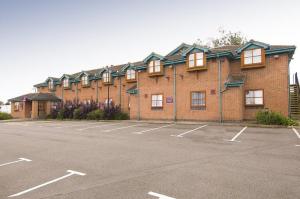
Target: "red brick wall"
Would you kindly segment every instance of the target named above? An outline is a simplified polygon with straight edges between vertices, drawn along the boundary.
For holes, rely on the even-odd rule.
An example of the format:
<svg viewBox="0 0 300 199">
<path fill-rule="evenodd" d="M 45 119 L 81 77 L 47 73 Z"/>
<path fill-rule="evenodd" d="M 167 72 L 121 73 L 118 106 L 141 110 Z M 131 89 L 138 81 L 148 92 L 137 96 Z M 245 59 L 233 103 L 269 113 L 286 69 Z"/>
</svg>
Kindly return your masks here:
<svg viewBox="0 0 300 199">
<path fill-rule="evenodd" d="M 288 114 L 288 54 L 281 54 L 277 59 L 272 56 L 268 56 L 266 59 L 266 66 L 262 68 L 247 69 L 241 70 L 240 67 L 240 61 L 237 61 L 231 64 L 231 71 L 237 73 L 241 73 L 245 75 L 246 79 L 244 87 L 244 90 L 253 89 L 264 89 L 264 108 L 268 108 L 271 110 L 280 112 L 287 116 Z M 243 106 L 245 107 L 244 115 L 244 119 L 254 119 L 255 113 L 263 107 L 256 107 L 252 108 Z M 245 95 L 243 93 L 243 98 Z"/>
<path fill-rule="evenodd" d="M 288 58 L 287 54 L 282 54 L 276 60 L 273 55 L 266 58 L 266 66 L 262 68 L 249 69 L 240 70 L 240 60 L 230 62 L 226 58 L 222 64 L 222 91 L 224 88 L 224 84 L 229 74 L 244 74 L 246 78 L 244 86 L 240 88 L 230 88 L 223 93 L 223 116 L 225 120 L 233 120 L 254 119 L 255 113 L 261 108 L 245 108 L 244 101 L 245 96 L 244 91 L 248 89 L 264 89 L 264 107 L 272 110 L 281 112 L 286 115 L 288 114 Z M 177 119 L 182 120 L 219 120 L 220 116 L 219 112 L 218 79 L 218 63 L 215 59 L 207 61 L 208 70 L 188 72 L 184 64 L 176 65 L 177 74 L 176 78 L 177 84 Z M 147 71 L 139 72 L 140 99 L 140 113 L 141 119 L 158 119 L 169 120 L 173 119 L 173 103 L 167 104 L 166 97 L 173 97 L 173 68 L 164 67 L 164 76 L 154 77 L 149 77 Z M 128 112 L 129 110 L 128 104 L 130 98 L 130 115 L 132 119 L 137 119 L 137 95 L 129 95 L 125 92 L 136 83 L 129 83 L 125 81 L 125 77 L 121 77 L 121 85 L 119 78 L 114 78 L 113 84 L 110 87 L 110 96 L 115 104 L 121 104 L 122 110 Z M 206 110 L 191 110 L 190 105 L 190 95 L 191 91 L 206 91 Z M 78 85 L 78 97 L 80 101 L 87 100 L 96 100 L 97 87 L 95 81 L 92 81 L 90 87 L 82 88 L 80 82 Z M 163 94 L 163 109 L 159 110 L 155 110 L 151 109 L 151 94 Z M 104 102 L 107 97 L 107 86 L 99 79 L 98 96 L 99 102 Z M 64 90 L 63 96 L 64 100 L 72 100 L 76 99 L 76 87 L 73 83 L 71 90 Z M 62 89 L 58 85 L 55 92 L 58 97 L 62 97 Z M 39 89 L 40 92 L 49 92 L 48 87 Z M 121 97 L 119 90 L 121 88 Z"/>
</svg>

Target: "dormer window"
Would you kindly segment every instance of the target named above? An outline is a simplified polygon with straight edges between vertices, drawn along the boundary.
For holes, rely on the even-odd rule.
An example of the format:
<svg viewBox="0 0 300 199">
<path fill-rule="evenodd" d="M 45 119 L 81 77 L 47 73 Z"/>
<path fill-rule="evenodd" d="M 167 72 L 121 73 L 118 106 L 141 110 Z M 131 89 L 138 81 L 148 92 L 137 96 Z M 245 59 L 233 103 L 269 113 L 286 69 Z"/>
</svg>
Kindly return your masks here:
<svg viewBox="0 0 300 199">
<path fill-rule="evenodd" d="M 262 50 L 260 49 L 250 49 L 252 50 L 248 50 L 244 51 L 244 64 L 246 65 L 257 64 L 261 64 L 262 62 Z"/>
<path fill-rule="evenodd" d="M 205 66 L 204 65 L 204 53 L 202 52 L 198 52 L 200 53 L 195 53 L 189 54 L 188 59 L 188 68 L 201 67 Z"/>
<path fill-rule="evenodd" d="M 103 82 L 106 83 L 110 83 L 111 81 L 111 76 L 109 72 L 105 72 L 104 74 L 103 72 Z"/>
<path fill-rule="evenodd" d="M 70 84 L 69 86 L 69 79 L 68 78 L 64 78 L 63 81 L 63 87 L 65 88 L 69 88 Z"/>
<path fill-rule="evenodd" d="M 241 55 L 241 65 L 243 68 L 260 67 L 264 66 L 265 62 L 265 53 L 264 49 L 260 48 L 258 48 L 254 49 L 244 50 Z"/>
<path fill-rule="evenodd" d="M 154 61 L 150 61 L 148 65 L 149 73 L 160 73 L 161 71 L 161 64 L 160 60 L 152 60 Z"/>
<path fill-rule="evenodd" d="M 83 86 L 87 86 L 89 83 L 88 76 L 87 75 L 83 75 L 81 78 L 81 82 Z"/>
<path fill-rule="evenodd" d="M 50 79 L 48 83 L 48 86 L 49 90 L 54 90 L 54 83 L 52 79 Z"/>
<path fill-rule="evenodd" d="M 130 81 L 135 80 L 136 80 L 136 71 L 132 69 L 130 69 L 126 71 L 126 79 L 128 80 L 132 80 Z"/>
</svg>

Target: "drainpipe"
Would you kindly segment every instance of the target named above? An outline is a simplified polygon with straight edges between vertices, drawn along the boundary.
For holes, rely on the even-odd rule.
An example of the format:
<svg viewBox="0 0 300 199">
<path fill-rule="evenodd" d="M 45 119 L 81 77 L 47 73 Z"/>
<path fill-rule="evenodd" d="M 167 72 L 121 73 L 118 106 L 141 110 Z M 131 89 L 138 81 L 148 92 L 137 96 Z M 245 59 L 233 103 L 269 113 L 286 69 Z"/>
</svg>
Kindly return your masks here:
<svg viewBox="0 0 300 199">
<path fill-rule="evenodd" d="M 173 118 L 175 122 L 177 119 L 177 111 L 176 107 L 177 109 L 176 105 L 177 107 L 176 100 L 176 68 L 174 64 L 173 66 L 173 99 L 174 97 L 173 102 L 174 103 L 173 106 L 174 106 L 173 109 L 173 115 L 174 113 Z"/>
<path fill-rule="evenodd" d="M 62 90 L 61 89 L 62 100 L 63 105 L 64 103 L 64 89 L 62 84 L 61 88 Z"/>
<path fill-rule="evenodd" d="M 137 106 L 138 104 L 137 111 L 137 120 L 140 120 L 140 97 L 139 82 L 139 71 L 137 71 Z"/>
<path fill-rule="evenodd" d="M 78 104 L 78 83 L 77 82 L 75 83 L 76 87 L 75 89 L 76 97 L 76 104 Z"/>
<path fill-rule="evenodd" d="M 99 82 L 100 81 L 96 80 L 96 101 L 98 105 L 99 99 L 98 94 L 99 96 Z"/>
<path fill-rule="evenodd" d="M 287 88 L 288 91 L 288 115 L 291 119 L 291 109 L 290 104 L 291 106 L 290 101 L 290 66 L 291 58 L 289 58 L 288 63 L 288 78 L 287 76 L 288 81 L 287 79 L 288 83 L 287 85 L 288 89 Z"/>
<path fill-rule="evenodd" d="M 222 70 L 221 72 L 221 59 L 217 53 L 218 63 L 218 86 L 219 102 L 219 117 L 220 115 L 219 122 L 221 123 L 223 122 L 223 118 L 222 105 L 222 89 L 221 74 Z"/>
<path fill-rule="evenodd" d="M 121 109 L 122 105 L 121 100 L 122 100 L 121 91 L 122 87 L 121 89 L 121 77 L 119 77 L 119 104 Z"/>
</svg>

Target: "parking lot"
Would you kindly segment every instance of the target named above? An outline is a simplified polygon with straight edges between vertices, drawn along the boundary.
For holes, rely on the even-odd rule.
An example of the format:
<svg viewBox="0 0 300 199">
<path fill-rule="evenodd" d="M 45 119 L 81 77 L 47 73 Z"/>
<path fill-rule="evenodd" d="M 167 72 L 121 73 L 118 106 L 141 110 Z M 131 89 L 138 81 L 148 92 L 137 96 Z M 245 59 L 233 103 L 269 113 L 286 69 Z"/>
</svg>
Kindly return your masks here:
<svg viewBox="0 0 300 199">
<path fill-rule="evenodd" d="M 71 199 L 78 198 L 83 199 L 98 198 L 125 199 L 199 199 L 203 198 L 224 199 L 252 198 L 261 199 L 287 198 L 294 199 L 300 197 L 300 130 L 289 128 L 258 128 L 243 126 L 223 126 L 205 123 L 191 124 L 156 123 L 143 123 L 127 121 L 121 122 L 63 121 L 28 121 L 22 122 L 0 123 L 0 198 L 53 198 L 57 199 L 66 198 Z"/>
</svg>

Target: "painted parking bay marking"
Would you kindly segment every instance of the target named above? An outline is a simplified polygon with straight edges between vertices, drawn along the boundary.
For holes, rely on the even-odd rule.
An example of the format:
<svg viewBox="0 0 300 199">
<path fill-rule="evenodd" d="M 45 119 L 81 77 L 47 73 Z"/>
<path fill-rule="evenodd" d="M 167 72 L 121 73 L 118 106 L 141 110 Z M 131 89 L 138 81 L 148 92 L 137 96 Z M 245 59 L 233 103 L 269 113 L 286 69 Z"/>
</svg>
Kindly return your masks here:
<svg viewBox="0 0 300 199">
<path fill-rule="evenodd" d="M 25 161 L 26 162 L 31 162 L 32 160 L 25 158 L 18 158 L 18 160 L 10 162 L 4 163 L 5 164 L 0 164 L 0 167 L 8 165 L 17 163 Z"/>
<path fill-rule="evenodd" d="M 147 132 L 156 130 L 167 127 L 175 125 L 176 124 L 170 124 L 168 125 L 167 125 L 155 128 L 145 130 L 137 132 L 133 132 L 133 134 L 139 134 L 139 135 L 144 133 Z"/>
<path fill-rule="evenodd" d="M 95 126 L 85 127 L 87 128 L 78 129 L 78 131 L 82 131 L 95 128 L 100 128 L 106 126 L 111 126 L 116 125 L 121 123 L 113 123 L 111 124 L 107 124 Z"/>
<path fill-rule="evenodd" d="M 178 135 L 170 135 L 173 136 L 182 138 L 184 134 L 185 135 L 189 133 L 193 132 L 199 129 L 206 127 L 208 125 L 204 125 L 199 127 L 198 127 L 194 129 L 188 131 L 180 134 Z"/>
<path fill-rule="evenodd" d="M 300 139 L 300 135 L 298 131 L 294 128 L 292 129 L 298 138 Z"/>
<path fill-rule="evenodd" d="M 233 142 L 239 142 L 241 141 L 236 141 L 236 140 L 247 128 L 247 126 L 245 127 L 238 133 L 230 140 L 226 140 L 226 141 Z"/>
<path fill-rule="evenodd" d="M 67 174 L 63 176 L 52 180 L 39 185 L 23 191 L 9 196 L 7 197 L 16 197 L 27 193 L 40 188 L 48 185 L 59 181 L 69 177 L 73 175 L 85 176 L 87 174 L 76 171 L 71 170 L 67 170 Z"/>
<path fill-rule="evenodd" d="M 155 196 L 153 197 L 158 197 L 160 199 L 177 199 L 172 197 L 171 197 L 157 193 L 151 191 L 147 193 L 149 194 L 147 195 Z"/>
<path fill-rule="evenodd" d="M 129 128 L 141 125 L 139 124 L 135 124 L 137 125 L 133 125 L 122 127 L 112 129 L 104 130 L 104 132 L 110 132 L 115 130 L 119 130 Z"/>
</svg>

